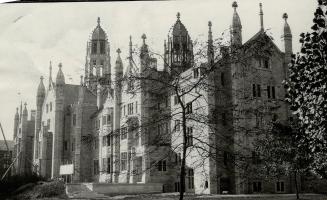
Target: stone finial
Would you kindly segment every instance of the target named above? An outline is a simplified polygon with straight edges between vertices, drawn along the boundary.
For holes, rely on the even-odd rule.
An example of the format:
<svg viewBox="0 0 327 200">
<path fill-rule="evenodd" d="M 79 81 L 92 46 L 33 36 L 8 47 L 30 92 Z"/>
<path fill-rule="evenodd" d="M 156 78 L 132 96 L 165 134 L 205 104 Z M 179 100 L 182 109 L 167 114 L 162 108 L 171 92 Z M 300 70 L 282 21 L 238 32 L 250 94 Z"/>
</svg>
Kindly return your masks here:
<svg viewBox="0 0 327 200">
<path fill-rule="evenodd" d="M 81 75 L 80 78 L 80 85 L 83 85 L 83 75 Z"/>
<path fill-rule="evenodd" d="M 211 27 L 212 26 L 212 22 L 210 21 L 208 21 L 208 26 Z"/>
<path fill-rule="evenodd" d="M 42 76 L 40 76 L 41 83 L 43 81 L 44 77 Z"/>
<path fill-rule="evenodd" d="M 121 53 L 121 52 L 120 48 L 119 48 L 115 51 L 119 54 Z"/>
<path fill-rule="evenodd" d="M 143 39 L 143 44 L 145 44 L 145 41 L 147 37 L 146 38 L 146 34 L 142 34 L 141 38 Z"/>
<path fill-rule="evenodd" d="M 238 6 L 237 2 L 235 0 L 232 4 L 232 6 L 234 9 L 235 11 Z"/>
<path fill-rule="evenodd" d="M 180 20 L 180 12 L 177 12 L 177 16 L 176 14 L 177 17 L 177 20 Z"/>
<path fill-rule="evenodd" d="M 26 101 L 24 104 L 24 105 L 26 109 L 27 104 Z"/>
<path fill-rule="evenodd" d="M 100 16 L 99 18 L 98 16 L 97 21 L 98 26 L 100 26 Z"/>
<path fill-rule="evenodd" d="M 263 15 L 262 3 L 259 3 L 260 11 L 259 13 L 260 17 L 260 26 L 261 30 L 264 30 Z"/>
<path fill-rule="evenodd" d="M 61 69 L 62 67 L 62 63 L 59 63 L 58 67 Z"/>
<path fill-rule="evenodd" d="M 282 17 L 285 21 L 288 19 L 288 14 L 286 13 L 284 13 Z"/>
</svg>

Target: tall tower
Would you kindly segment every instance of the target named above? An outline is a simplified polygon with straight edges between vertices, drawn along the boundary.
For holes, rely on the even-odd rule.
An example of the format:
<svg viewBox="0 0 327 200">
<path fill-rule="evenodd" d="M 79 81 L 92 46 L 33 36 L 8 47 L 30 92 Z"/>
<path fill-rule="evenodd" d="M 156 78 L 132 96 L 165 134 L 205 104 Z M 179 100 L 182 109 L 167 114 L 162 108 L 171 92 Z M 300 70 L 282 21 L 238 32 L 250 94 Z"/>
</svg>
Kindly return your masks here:
<svg viewBox="0 0 327 200">
<path fill-rule="evenodd" d="M 45 96 L 45 87 L 43 83 L 43 78 L 41 75 L 40 80 L 40 82 L 38 86 L 36 98 L 36 115 L 35 124 L 34 143 L 34 153 L 33 157 L 35 162 L 37 158 L 38 160 L 39 154 L 39 133 L 41 129 L 41 123 L 42 117 L 41 119 L 42 113 L 42 108 Z M 53 80 L 50 79 L 51 75 L 51 62 L 50 65 L 50 73 L 49 82 Z M 50 85 L 49 86 L 50 88 Z"/>
<path fill-rule="evenodd" d="M 111 85 L 111 75 L 110 52 L 110 45 L 108 41 L 107 35 L 100 25 L 100 19 L 98 16 L 97 25 L 93 31 L 90 39 L 87 43 L 86 59 L 85 68 L 85 84 L 89 89 L 95 93 L 97 90 L 98 83 L 101 78 L 101 85 Z"/>
<path fill-rule="evenodd" d="M 291 62 L 291 56 L 293 52 L 292 51 L 292 35 L 290 27 L 287 21 L 288 17 L 287 13 L 284 13 L 283 15 L 284 23 L 283 32 L 281 36 L 282 44 L 283 51 L 285 52 L 285 63 L 288 64 Z"/>
<path fill-rule="evenodd" d="M 167 63 L 171 74 L 178 74 L 192 67 L 194 63 L 193 46 L 193 44 L 187 30 L 183 24 L 180 19 L 180 13 L 177 13 L 177 19 L 175 23 L 168 33 L 168 45 L 166 50 L 165 48 L 165 53 L 166 53 L 165 57 L 166 59 L 165 63 Z"/>
<path fill-rule="evenodd" d="M 237 12 L 237 9 L 238 5 L 236 1 L 234 1 L 232 5 L 232 6 L 234 9 L 233 17 L 232 21 L 231 32 L 231 45 L 235 47 L 243 45 L 242 44 L 242 27 L 240 18 Z"/>
</svg>

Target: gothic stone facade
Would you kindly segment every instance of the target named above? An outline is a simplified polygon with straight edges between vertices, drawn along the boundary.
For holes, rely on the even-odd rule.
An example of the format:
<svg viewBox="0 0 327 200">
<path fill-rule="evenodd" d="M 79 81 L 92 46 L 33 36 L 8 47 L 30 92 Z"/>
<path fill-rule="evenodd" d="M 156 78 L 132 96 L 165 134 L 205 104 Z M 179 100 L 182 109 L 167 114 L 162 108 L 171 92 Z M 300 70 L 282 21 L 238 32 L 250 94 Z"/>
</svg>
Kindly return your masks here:
<svg viewBox="0 0 327 200">
<path fill-rule="evenodd" d="M 196 87 L 181 97 L 186 106 L 188 116 L 211 116 L 213 121 L 206 123 L 189 120 L 186 125 L 188 135 L 187 140 L 188 145 L 201 148 L 188 148 L 186 163 L 186 191 L 198 193 L 238 193 L 273 192 L 292 192 L 291 177 L 285 177 L 277 182 L 265 180 L 261 177 L 244 177 L 247 172 L 237 167 L 231 160 L 237 160 L 237 152 L 254 157 L 251 145 L 256 131 L 262 130 L 266 122 L 273 120 L 287 121 L 289 108 L 282 101 L 285 92 L 281 83 L 287 76 L 287 68 L 292 52 L 292 37 L 286 14 L 282 35 L 283 51 L 278 48 L 264 31 L 262 9 L 260 4 L 260 18 L 261 26 L 259 32 L 246 42 L 242 43 L 242 27 L 240 18 L 237 12 L 237 3 L 233 2 L 234 11 L 231 27 L 231 44 L 220 49 L 221 55 L 218 60 L 214 50 L 213 37 L 209 21 L 207 62 L 200 64 L 194 60 L 193 42 L 178 13 L 177 19 L 170 31 L 164 46 L 164 66 L 157 66 L 157 60 L 152 56 L 146 41 L 146 35 L 142 36 L 142 45 L 136 60 L 133 59 L 133 48 L 131 36 L 129 43 L 129 58 L 125 72 L 119 48 L 114 66 L 115 74 L 112 76 L 110 44 L 107 35 L 100 25 L 100 18 L 87 44 L 85 67 L 85 73 L 80 85 L 66 85 L 61 63 L 54 83 L 52 79 L 52 67 L 50 62 L 49 84 L 44 86 L 42 77 L 38 88 L 35 118 L 35 127 L 33 149 L 33 162 L 38 173 L 49 178 L 63 177 L 70 182 L 90 182 L 139 184 L 146 183 L 161 183 L 165 192 L 180 191 L 179 170 L 182 156 L 180 145 L 183 141 L 182 134 L 180 108 L 175 94 L 154 80 L 161 78 L 166 80 L 177 75 L 187 81 L 181 83 L 181 88 L 187 88 L 201 78 L 201 74 L 206 67 L 214 65 L 213 73 L 205 80 L 214 90 L 206 90 Z M 205 156 L 210 151 L 215 157 Z M 248 110 L 260 110 L 252 114 Z M 273 112 L 269 112 L 271 107 L 276 107 Z M 200 139 L 203 143 L 199 144 L 195 138 Z M 134 79 L 141 76 L 148 79 Z"/>
</svg>

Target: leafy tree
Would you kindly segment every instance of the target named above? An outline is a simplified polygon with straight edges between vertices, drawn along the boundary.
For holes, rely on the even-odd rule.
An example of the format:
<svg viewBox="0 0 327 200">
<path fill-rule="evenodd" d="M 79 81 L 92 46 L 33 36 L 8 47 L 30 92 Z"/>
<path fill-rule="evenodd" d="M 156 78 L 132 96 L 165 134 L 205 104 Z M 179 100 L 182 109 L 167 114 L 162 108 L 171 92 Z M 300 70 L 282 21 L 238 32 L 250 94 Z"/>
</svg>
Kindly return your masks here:
<svg viewBox="0 0 327 200">
<path fill-rule="evenodd" d="M 327 145 L 326 141 L 327 137 L 327 122 L 327 66 L 327 40 L 326 19 L 327 15 L 326 8 L 327 0 L 318 0 L 319 5 L 314 14 L 314 25 L 311 27 L 312 31 L 311 33 L 303 33 L 300 35 L 301 51 L 295 55 L 293 55 L 292 62 L 289 67 L 289 78 L 286 83 L 286 87 L 288 91 L 287 99 L 291 105 L 291 109 L 299 120 L 300 126 L 304 131 L 298 133 L 302 145 L 305 146 L 309 145 L 312 155 L 315 159 L 314 166 L 315 170 L 325 178 L 327 178 L 327 166 L 326 159 Z"/>
<path fill-rule="evenodd" d="M 281 123 L 277 122 L 273 122 L 270 130 L 263 133 L 257 138 L 255 142 L 255 146 L 256 152 L 260 152 L 261 155 L 265 155 L 260 158 L 261 164 L 261 170 L 263 170 L 262 174 L 268 177 L 272 177 L 278 179 L 284 176 L 289 176 L 293 177 L 296 193 L 297 199 L 299 199 L 298 179 L 300 175 L 308 171 L 312 162 L 312 158 L 310 155 L 310 150 L 308 145 L 300 145 L 301 137 L 297 137 L 304 131 L 298 126 L 298 122 L 294 121 L 289 124 L 290 125 L 285 125 Z"/>
</svg>

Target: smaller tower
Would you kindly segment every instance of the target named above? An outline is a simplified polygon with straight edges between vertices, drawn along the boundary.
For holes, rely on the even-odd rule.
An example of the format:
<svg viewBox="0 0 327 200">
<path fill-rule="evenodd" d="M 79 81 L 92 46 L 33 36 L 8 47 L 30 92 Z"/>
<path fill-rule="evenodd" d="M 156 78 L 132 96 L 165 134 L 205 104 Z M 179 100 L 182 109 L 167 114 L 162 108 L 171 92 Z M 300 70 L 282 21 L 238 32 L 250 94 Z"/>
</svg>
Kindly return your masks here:
<svg viewBox="0 0 327 200">
<path fill-rule="evenodd" d="M 259 13 L 260 17 L 260 31 L 264 31 L 264 28 L 263 15 L 262 3 L 259 3 L 260 11 Z"/>
<path fill-rule="evenodd" d="M 284 21 L 283 33 L 282 33 L 281 37 L 282 43 L 282 47 L 285 54 L 284 62 L 285 64 L 285 71 L 286 79 L 288 76 L 288 64 L 291 63 L 291 59 L 293 51 L 292 50 L 292 35 L 290 27 L 287 21 L 288 17 L 287 13 L 284 13 L 282 17 L 283 17 Z"/>
<path fill-rule="evenodd" d="M 287 61 L 289 61 L 290 63 L 291 56 L 293 52 L 292 51 L 292 35 L 290 27 L 287 21 L 288 17 L 288 14 L 286 13 L 284 13 L 282 17 L 283 17 L 284 21 L 284 23 L 283 32 L 281 36 L 283 50 L 285 53 L 286 58 L 287 56 Z"/>
<path fill-rule="evenodd" d="M 58 68 L 59 66 L 59 68 L 56 79 L 56 86 L 63 86 L 65 83 L 65 79 L 64 75 L 62 71 L 62 63 L 59 63 Z"/>
<path fill-rule="evenodd" d="M 177 19 L 175 23 L 168 33 L 168 49 L 165 56 L 167 58 L 168 62 L 167 61 L 169 68 L 170 66 L 170 73 L 174 75 L 183 72 L 188 69 L 193 67 L 194 62 L 193 47 L 192 41 L 190 37 L 186 28 L 180 19 L 180 14 L 178 11 L 177 15 Z"/>
<path fill-rule="evenodd" d="M 234 9 L 233 17 L 232 21 L 231 34 L 231 45 L 235 47 L 236 46 L 241 46 L 242 44 L 242 27 L 240 18 L 237 12 L 237 9 L 238 5 L 236 1 L 234 1 L 232 5 L 232 6 Z"/>
<path fill-rule="evenodd" d="M 27 104 L 25 101 L 24 105 L 23 116 L 23 122 L 26 122 L 27 120 L 28 115 L 27 106 L 26 108 Z"/>
</svg>

